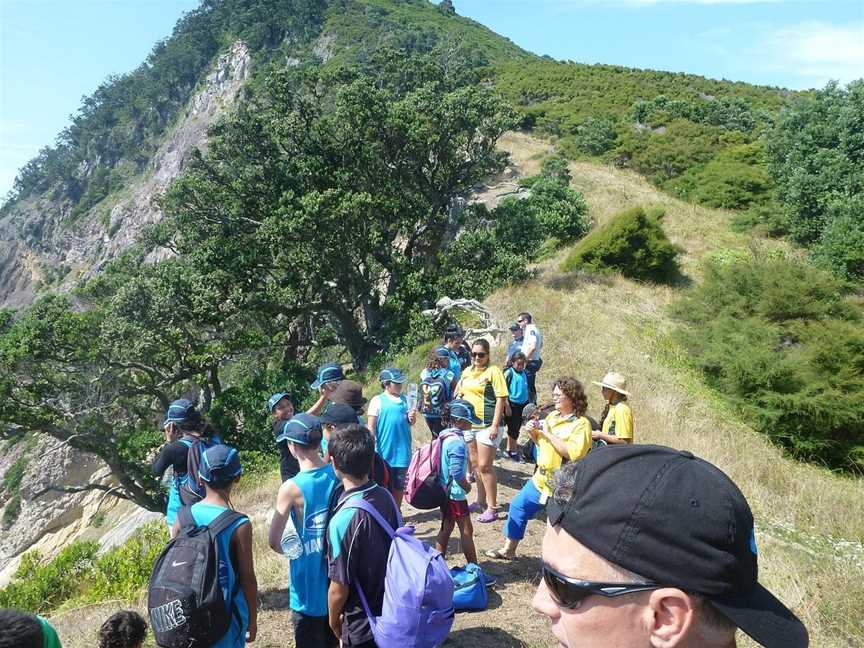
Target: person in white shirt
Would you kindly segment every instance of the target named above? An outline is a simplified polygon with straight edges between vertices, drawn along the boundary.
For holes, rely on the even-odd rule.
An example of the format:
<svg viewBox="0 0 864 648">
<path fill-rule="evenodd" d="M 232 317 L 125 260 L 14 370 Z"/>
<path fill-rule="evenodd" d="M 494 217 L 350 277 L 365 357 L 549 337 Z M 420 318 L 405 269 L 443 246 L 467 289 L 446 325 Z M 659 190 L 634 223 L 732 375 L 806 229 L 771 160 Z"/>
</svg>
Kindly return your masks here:
<svg viewBox="0 0 864 648">
<path fill-rule="evenodd" d="M 529 392 L 529 402 L 537 404 L 536 375 L 542 366 L 542 360 L 541 356 L 543 341 L 542 334 L 534 322 L 532 315 L 527 312 L 522 312 L 517 317 L 516 323 L 522 328 L 523 339 L 521 351 L 527 358 L 525 369 Z"/>
</svg>

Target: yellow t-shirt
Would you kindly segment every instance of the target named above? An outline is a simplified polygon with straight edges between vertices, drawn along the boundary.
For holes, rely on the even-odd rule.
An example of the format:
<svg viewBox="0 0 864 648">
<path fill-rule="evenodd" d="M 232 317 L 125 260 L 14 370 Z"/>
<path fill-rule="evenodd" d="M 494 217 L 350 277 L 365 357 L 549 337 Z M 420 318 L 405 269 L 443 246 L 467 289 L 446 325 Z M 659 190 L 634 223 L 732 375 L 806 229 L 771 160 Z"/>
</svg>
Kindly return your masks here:
<svg viewBox="0 0 864 648">
<path fill-rule="evenodd" d="M 474 407 L 476 416 L 483 421 L 482 425 L 473 426 L 476 430 L 488 427 L 492 424 L 497 398 L 507 397 L 509 393 L 502 369 L 497 366 L 489 366 L 483 370 L 478 370 L 474 366 L 470 366 L 462 372 L 456 391 L 457 397 L 467 400 Z"/>
<path fill-rule="evenodd" d="M 634 431 L 632 411 L 628 404 L 624 401 L 621 401 L 611 406 L 607 415 L 603 422 L 602 431 L 604 433 L 613 435 L 620 439 L 625 439 L 633 441 Z"/>
<path fill-rule="evenodd" d="M 577 417 L 573 415 L 563 417 L 557 412 L 552 412 L 543 420 L 543 426 L 547 433 L 551 434 L 565 442 L 568 450 L 568 461 L 574 461 L 580 459 L 588 453 L 592 446 L 591 422 L 585 417 Z M 537 442 L 537 469 L 532 478 L 536 487 L 540 491 L 543 503 L 552 493 L 550 480 L 555 471 L 562 466 L 562 458 L 551 442 L 541 435 Z"/>
</svg>

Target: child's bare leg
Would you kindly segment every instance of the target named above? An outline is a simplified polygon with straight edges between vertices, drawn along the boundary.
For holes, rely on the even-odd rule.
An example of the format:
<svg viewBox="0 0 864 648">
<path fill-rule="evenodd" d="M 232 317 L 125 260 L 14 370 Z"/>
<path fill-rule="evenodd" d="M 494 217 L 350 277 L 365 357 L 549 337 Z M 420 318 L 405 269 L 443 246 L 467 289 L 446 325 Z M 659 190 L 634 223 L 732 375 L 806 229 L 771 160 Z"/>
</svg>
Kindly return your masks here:
<svg viewBox="0 0 864 648">
<path fill-rule="evenodd" d="M 477 564 L 477 558 L 476 549 L 473 537 L 473 526 L 470 515 L 466 515 L 458 520 L 457 523 L 460 533 L 460 537 L 463 551 L 467 562 Z"/>
<path fill-rule="evenodd" d="M 436 548 L 441 554 L 446 556 L 447 547 L 454 527 L 455 521 L 452 519 L 444 517 L 442 521 L 436 541 Z M 461 524 L 460 526 L 460 534 L 461 532 Z"/>
</svg>

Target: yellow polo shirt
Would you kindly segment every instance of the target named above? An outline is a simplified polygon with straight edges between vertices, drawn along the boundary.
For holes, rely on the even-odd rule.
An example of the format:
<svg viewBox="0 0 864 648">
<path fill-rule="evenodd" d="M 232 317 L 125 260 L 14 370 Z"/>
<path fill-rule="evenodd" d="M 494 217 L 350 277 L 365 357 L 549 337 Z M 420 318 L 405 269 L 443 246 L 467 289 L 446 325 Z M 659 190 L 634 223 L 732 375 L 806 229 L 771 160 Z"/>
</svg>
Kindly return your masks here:
<svg viewBox="0 0 864 648">
<path fill-rule="evenodd" d="M 482 370 L 478 370 L 473 365 L 463 371 L 456 389 L 456 395 L 472 404 L 476 415 L 484 423 L 472 427 L 476 429 L 482 429 L 490 426 L 493 421 L 497 398 L 505 397 L 509 395 L 507 384 L 501 368 L 497 366 L 489 366 Z M 501 421 L 503 425 L 503 415 Z"/>
<path fill-rule="evenodd" d="M 618 438 L 633 441 L 634 433 L 633 418 L 632 411 L 628 404 L 624 401 L 620 401 L 611 407 L 607 415 L 603 422 L 602 433 L 611 434 Z"/>
<path fill-rule="evenodd" d="M 557 412 L 552 412 L 543 420 L 543 426 L 547 433 L 551 434 L 562 440 L 567 446 L 569 462 L 583 458 L 592 447 L 591 423 L 585 416 L 579 417 L 572 415 L 564 417 Z M 563 461 L 561 456 L 552 444 L 544 436 L 540 436 L 537 443 L 537 469 L 532 478 L 536 487 L 540 491 L 543 501 L 553 493 L 550 482 L 552 476 L 561 466 Z"/>
</svg>

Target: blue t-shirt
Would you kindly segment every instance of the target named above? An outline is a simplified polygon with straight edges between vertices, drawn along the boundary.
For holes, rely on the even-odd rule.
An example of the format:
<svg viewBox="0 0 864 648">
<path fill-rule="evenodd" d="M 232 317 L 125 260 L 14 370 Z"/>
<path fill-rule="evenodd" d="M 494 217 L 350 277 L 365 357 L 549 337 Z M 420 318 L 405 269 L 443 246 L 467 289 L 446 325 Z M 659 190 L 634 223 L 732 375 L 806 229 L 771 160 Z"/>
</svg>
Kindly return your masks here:
<svg viewBox="0 0 864 648">
<path fill-rule="evenodd" d="M 450 482 L 449 495 L 450 500 L 466 500 L 466 493 L 458 481 L 465 478 L 468 468 L 468 462 L 467 447 L 464 440 L 463 431 L 457 428 L 448 428 L 439 434 L 439 438 L 445 434 L 454 434 L 442 440 L 441 449 L 441 459 L 440 482 L 446 489 L 448 481 Z"/>
<path fill-rule="evenodd" d="M 409 466 L 411 458 L 411 427 L 407 417 L 408 413 L 407 398 L 400 393 L 398 402 L 385 392 L 375 397 L 378 401 L 380 406 L 376 427 L 376 452 L 393 468 L 405 468 Z"/>
<path fill-rule="evenodd" d="M 231 616 L 231 624 L 227 633 L 211 648 L 242 648 L 246 643 L 246 634 L 249 623 L 249 611 L 242 589 L 237 586 L 237 576 L 230 558 L 230 540 L 237 528 L 243 524 L 249 524 L 249 519 L 244 517 L 221 532 L 217 538 L 219 545 L 219 582 L 225 601 L 230 601 L 232 591 L 237 590 L 232 603 L 232 610 L 237 612 Z M 193 520 L 201 526 L 210 524 L 228 508 L 204 502 L 199 502 L 192 505 L 190 509 Z"/>
<path fill-rule="evenodd" d="M 290 561 L 291 586 L 290 591 L 290 608 L 307 616 L 326 616 L 328 612 L 327 599 L 328 583 L 326 557 L 324 553 L 324 542 L 330 497 L 338 482 L 332 464 L 309 470 L 302 470 L 291 480 L 302 493 L 304 501 L 303 520 L 297 519 L 296 510 L 291 510 L 292 520 L 303 545 L 303 553 L 301 557 Z"/>
<path fill-rule="evenodd" d="M 511 404 L 519 405 L 523 405 L 527 403 L 529 398 L 527 377 L 524 371 L 518 373 L 514 368 L 510 367 L 504 373 L 505 381 L 507 382 L 509 394 L 509 400 Z"/>
<path fill-rule="evenodd" d="M 449 369 L 454 375 L 457 381 L 458 381 L 461 376 L 462 368 L 458 356 L 455 352 L 451 350 L 449 360 Z"/>
</svg>

